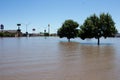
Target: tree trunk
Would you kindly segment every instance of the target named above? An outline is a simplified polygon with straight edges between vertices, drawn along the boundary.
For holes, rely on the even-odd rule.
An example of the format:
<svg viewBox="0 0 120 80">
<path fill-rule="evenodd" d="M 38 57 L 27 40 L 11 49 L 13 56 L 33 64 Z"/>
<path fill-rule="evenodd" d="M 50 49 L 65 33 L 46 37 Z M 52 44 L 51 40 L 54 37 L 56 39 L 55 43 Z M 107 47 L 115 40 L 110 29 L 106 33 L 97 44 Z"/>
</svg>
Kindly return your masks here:
<svg viewBox="0 0 120 80">
<path fill-rule="evenodd" d="M 70 39 L 68 39 L 68 42 L 70 42 Z"/>
<path fill-rule="evenodd" d="M 98 45 L 100 45 L 100 38 L 98 36 Z"/>
</svg>

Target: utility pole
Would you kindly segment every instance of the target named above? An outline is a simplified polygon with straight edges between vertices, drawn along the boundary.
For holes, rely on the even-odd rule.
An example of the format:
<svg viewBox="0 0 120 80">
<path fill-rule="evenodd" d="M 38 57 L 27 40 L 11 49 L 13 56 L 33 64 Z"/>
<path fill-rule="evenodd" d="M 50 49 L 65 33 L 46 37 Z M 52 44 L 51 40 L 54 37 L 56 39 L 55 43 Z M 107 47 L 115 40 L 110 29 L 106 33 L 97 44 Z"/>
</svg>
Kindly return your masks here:
<svg viewBox="0 0 120 80">
<path fill-rule="evenodd" d="M 24 25 L 26 25 L 26 37 L 30 36 L 29 35 L 28 30 L 27 30 L 29 25 L 31 24 L 29 23 Z"/>
<path fill-rule="evenodd" d="M 50 24 L 48 24 L 48 36 L 50 36 Z"/>
</svg>

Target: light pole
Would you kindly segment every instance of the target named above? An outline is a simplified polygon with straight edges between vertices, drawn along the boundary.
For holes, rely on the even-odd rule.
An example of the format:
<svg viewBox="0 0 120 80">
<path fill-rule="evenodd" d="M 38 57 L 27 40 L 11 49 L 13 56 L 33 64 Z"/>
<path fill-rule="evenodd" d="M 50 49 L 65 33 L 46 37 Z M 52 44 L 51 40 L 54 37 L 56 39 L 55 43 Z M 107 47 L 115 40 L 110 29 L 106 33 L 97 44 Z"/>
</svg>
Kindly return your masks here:
<svg viewBox="0 0 120 80">
<path fill-rule="evenodd" d="M 48 24 L 48 36 L 50 36 L 50 24 Z"/>
<path fill-rule="evenodd" d="M 44 36 L 46 40 L 46 28 L 44 31 Z"/>
<path fill-rule="evenodd" d="M 21 32 L 20 28 L 21 24 L 17 24 L 18 27 L 17 32 L 17 36 L 20 37 L 21 36 Z"/>
<path fill-rule="evenodd" d="M 27 28 L 29 24 L 26 24 L 26 36 L 27 38 L 28 34 Z"/>
<path fill-rule="evenodd" d="M 36 33 L 34 33 L 36 29 L 34 28 L 32 29 L 33 33 L 33 36 L 36 36 L 34 34 Z"/>
<path fill-rule="evenodd" d="M 26 29 L 26 34 L 25 32 L 27 38 L 28 37 L 28 33 L 29 35 L 27 28 L 28 30 L 28 25 L 29 27 L 30 23 L 26 24 L 24 23 L 20 23 L 24 25 L 25 25 Z"/>
<path fill-rule="evenodd" d="M 21 24 L 17 24 L 18 28 L 19 30 L 20 27 L 18 26 L 21 26 Z"/>
<path fill-rule="evenodd" d="M 28 35 L 28 29 L 27 31 L 28 28 L 27 27 L 31 24 L 29 23 L 27 24 L 26 25 L 26 38 Z"/>
</svg>

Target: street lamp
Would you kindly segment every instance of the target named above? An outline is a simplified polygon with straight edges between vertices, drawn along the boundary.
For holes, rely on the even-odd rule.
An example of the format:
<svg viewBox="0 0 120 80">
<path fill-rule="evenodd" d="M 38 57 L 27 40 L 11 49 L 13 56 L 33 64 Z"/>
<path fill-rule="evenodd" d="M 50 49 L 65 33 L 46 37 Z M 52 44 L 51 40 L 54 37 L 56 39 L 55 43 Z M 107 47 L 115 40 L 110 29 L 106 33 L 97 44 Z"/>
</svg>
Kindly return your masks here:
<svg viewBox="0 0 120 80">
<path fill-rule="evenodd" d="M 46 40 L 46 28 L 44 31 L 44 36 Z"/>
<path fill-rule="evenodd" d="M 27 38 L 28 34 L 27 28 L 29 24 L 30 26 L 30 23 L 29 23 L 27 24 L 26 25 L 26 36 Z"/>
<path fill-rule="evenodd" d="M 17 31 L 20 32 L 21 31 L 20 28 L 21 24 L 17 24 L 18 28 Z"/>
<path fill-rule="evenodd" d="M 28 29 L 27 31 L 29 24 L 30 26 L 30 23 L 26 24 L 24 23 L 20 23 L 24 25 L 25 25 L 26 29 L 26 34 L 25 32 L 26 36 L 27 38 L 28 36 Z"/>
<path fill-rule="evenodd" d="M 50 34 L 50 24 L 48 24 L 48 37 Z"/>
<path fill-rule="evenodd" d="M 27 38 L 28 34 L 27 28 L 29 24 L 26 24 L 26 36 Z"/>
<path fill-rule="evenodd" d="M 18 28 L 17 31 L 17 36 L 20 37 L 21 33 L 21 32 L 20 28 L 21 24 L 17 24 Z"/>
<path fill-rule="evenodd" d="M 32 29 L 33 33 L 33 35 L 34 37 L 34 33 L 36 29 L 34 28 Z"/>
<path fill-rule="evenodd" d="M 18 26 L 21 26 L 21 24 L 17 24 L 19 30 L 21 28 Z"/>
</svg>

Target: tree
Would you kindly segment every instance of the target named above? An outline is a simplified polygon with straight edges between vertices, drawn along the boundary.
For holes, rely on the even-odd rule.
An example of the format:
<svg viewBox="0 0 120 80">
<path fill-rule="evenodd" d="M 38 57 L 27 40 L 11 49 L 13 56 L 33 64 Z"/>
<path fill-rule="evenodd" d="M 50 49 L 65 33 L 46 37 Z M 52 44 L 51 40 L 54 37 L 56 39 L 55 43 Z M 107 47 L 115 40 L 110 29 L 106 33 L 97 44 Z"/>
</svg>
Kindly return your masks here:
<svg viewBox="0 0 120 80">
<path fill-rule="evenodd" d="M 105 14 L 104 13 L 100 15 L 100 24 L 103 34 L 102 36 L 106 38 L 107 37 L 114 37 L 117 32 L 117 30 L 115 26 L 115 23 L 112 18 L 111 15 L 107 14 L 109 13 Z"/>
<path fill-rule="evenodd" d="M 89 38 L 94 38 L 98 39 L 98 46 L 100 42 L 100 40 L 101 37 L 107 38 L 108 37 L 112 37 L 117 33 L 117 29 L 115 28 L 115 24 L 111 16 L 112 15 L 110 15 L 107 13 L 108 14 L 102 13 L 98 18 L 95 14 L 87 18 L 83 24 L 83 25 L 80 26 L 79 37 L 84 40 L 84 39 Z"/>
<path fill-rule="evenodd" d="M 78 23 L 72 20 L 66 20 L 62 25 L 62 27 L 58 29 L 57 33 L 60 38 L 67 37 L 67 38 L 70 43 L 70 39 L 73 38 L 77 37 L 78 31 L 78 29 L 77 29 L 79 25 Z"/>
</svg>

